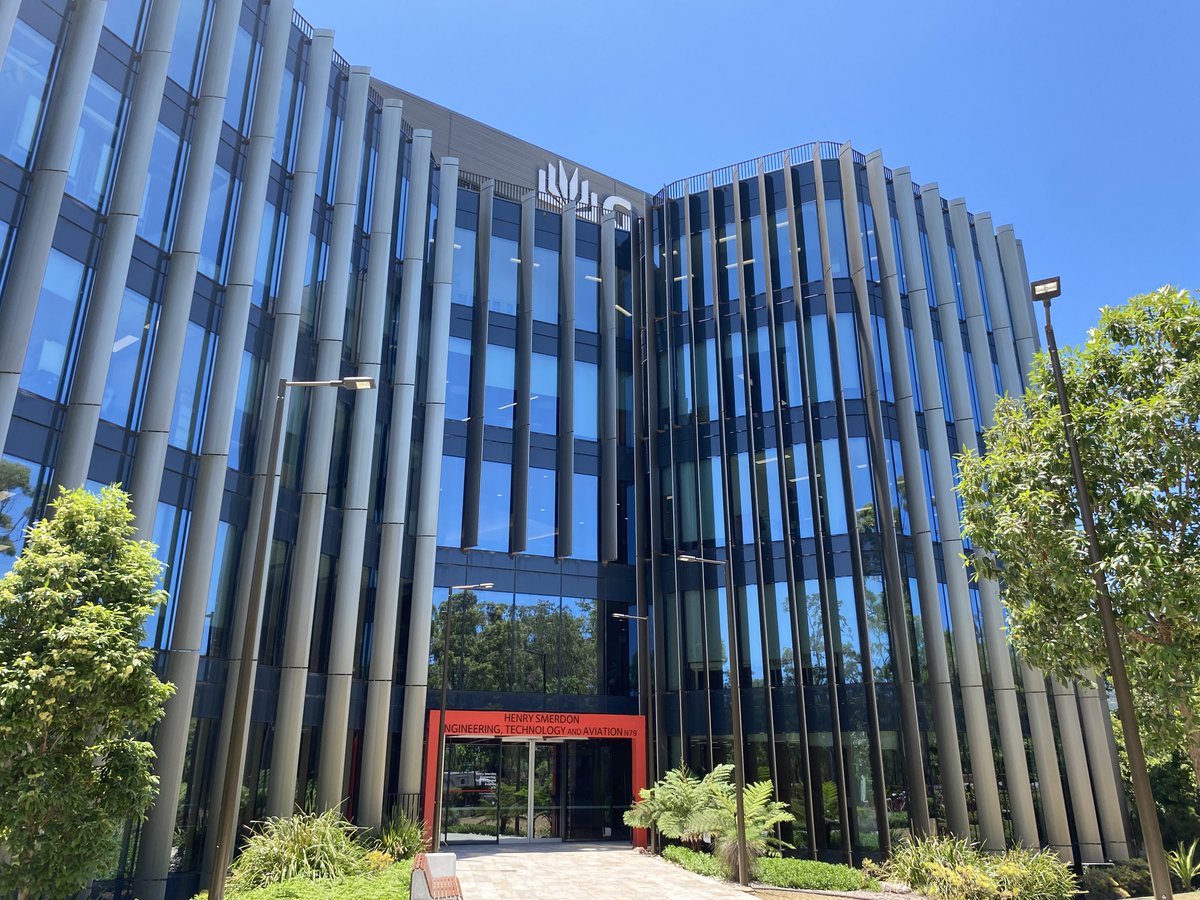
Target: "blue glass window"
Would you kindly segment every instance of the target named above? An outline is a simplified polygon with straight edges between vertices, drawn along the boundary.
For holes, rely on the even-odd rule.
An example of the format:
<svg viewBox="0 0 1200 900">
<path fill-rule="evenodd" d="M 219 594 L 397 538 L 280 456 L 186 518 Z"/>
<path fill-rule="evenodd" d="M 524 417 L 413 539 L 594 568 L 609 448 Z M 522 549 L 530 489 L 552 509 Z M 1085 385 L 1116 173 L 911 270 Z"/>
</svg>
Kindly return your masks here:
<svg viewBox="0 0 1200 900">
<path fill-rule="evenodd" d="M 599 439 L 599 415 L 598 408 L 599 386 L 599 373 L 598 364 L 576 360 L 574 374 L 574 414 L 573 431 L 576 439 L 594 441 Z"/>
<path fill-rule="evenodd" d="M 948 242 L 949 255 L 951 271 L 951 276 L 954 288 L 958 318 L 963 321 L 966 318 L 961 283 L 961 276 L 958 264 L 958 258 L 956 249 L 953 244 Z"/>
<path fill-rule="evenodd" d="M 820 441 L 818 459 L 818 485 L 826 520 L 826 534 L 833 535 L 847 533 L 845 498 L 839 454 L 839 445 L 837 437 Z"/>
<path fill-rule="evenodd" d="M 975 376 L 972 351 L 966 349 L 964 353 L 965 361 L 965 367 L 975 429 L 978 432 L 983 430 L 980 405 L 980 398 Z"/>
<path fill-rule="evenodd" d="M 944 413 L 946 422 L 955 422 L 955 417 L 949 385 L 947 367 L 945 357 L 944 345 L 941 339 L 935 339 L 936 359 Z"/>
<path fill-rule="evenodd" d="M 825 402 L 834 399 L 833 380 L 833 368 L 829 345 L 828 319 L 823 313 L 810 317 L 806 331 L 807 358 L 810 392 L 810 401 Z"/>
<path fill-rule="evenodd" d="M 252 113 L 253 98 L 256 89 L 258 73 L 258 64 L 261 57 L 262 48 L 245 29 L 239 27 L 235 38 L 232 63 L 224 112 L 224 121 L 236 131 L 243 133 L 247 131 Z"/>
<path fill-rule="evenodd" d="M 479 499 L 479 530 L 477 546 L 481 549 L 502 552 L 509 552 L 511 511 L 510 506 L 511 480 L 510 464 L 484 460 L 481 469 L 481 487 Z"/>
<path fill-rule="evenodd" d="M 800 368 L 802 361 L 795 323 L 782 319 L 778 320 L 779 337 L 777 341 L 777 349 L 781 356 L 786 378 L 785 386 L 781 391 L 781 401 L 784 406 L 803 406 L 803 395 Z"/>
<path fill-rule="evenodd" d="M 985 281 L 982 263 L 977 256 L 975 260 L 977 278 L 981 300 L 983 314 L 987 331 L 991 332 L 993 328 L 990 310 L 990 306 Z"/>
<path fill-rule="evenodd" d="M 853 437 L 848 439 L 848 447 L 850 458 L 853 506 L 856 511 L 856 524 L 859 531 L 879 531 L 878 510 L 875 501 L 868 443 L 866 437 Z"/>
<path fill-rule="evenodd" d="M 770 412 L 775 408 L 773 363 L 771 351 L 771 333 L 767 325 L 757 328 L 751 339 L 751 375 L 754 380 L 759 412 Z"/>
<path fill-rule="evenodd" d="M 72 361 L 72 346 L 80 300 L 87 272 L 83 264 L 56 250 L 51 250 L 44 278 L 19 384 L 21 389 L 52 399 L 59 399 L 60 389 L 64 387 L 68 368 Z"/>
<path fill-rule="evenodd" d="M 243 355 L 231 435 L 228 464 L 232 468 L 249 467 L 253 459 L 251 454 L 257 432 L 255 425 L 258 421 L 260 402 L 262 394 L 262 377 L 266 360 L 246 350 Z"/>
<path fill-rule="evenodd" d="M 834 629 L 836 661 L 836 669 L 839 673 L 841 682 L 847 684 L 862 684 L 864 679 L 863 663 L 858 625 L 854 579 L 850 577 L 839 577 L 832 580 L 830 585 L 833 596 L 831 606 L 837 613 L 839 621 Z"/>
<path fill-rule="evenodd" d="M 150 304 L 147 298 L 128 288 L 124 294 L 107 374 L 100 410 L 100 417 L 125 427 L 136 428 L 141 402 L 144 395 L 144 379 L 149 366 L 152 339 L 157 323 L 157 306 Z"/>
<path fill-rule="evenodd" d="M 291 68 L 285 70 L 279 103 L 273 148 L 273 159 L 287 171 L 294 170 L 296 148 L 295 133 L 299 126 L 305 95 L 305 87 L 302 79 L 297 77 Z M 403 209 L 403 196 L 400 208 Z"/>
<path fill-rule="evenodd" d="M 126 2 L 120 2 L 109 5 L 106 9 L 103 26 L 130 46 L 134 48 L 143 4 L 140 0 L 126 0 Z"/>
<path fill-rule="evenodd" d="M 690 343 L 684 342 L 678 345 L 675 352 L 676 368 L 674 377 L 675 393 L 675 410 L 676 422 L 681 424 L 689 421 L 693 411 L 692 394 L 691 348 Z"/>
<path fill-rule="evenodd" d="M 933 275 L 927 232 L 920 230 L 920 242 L 924 269 L 925 283 L 929 308 L 937 309 L 938 304 L 935 282 Z"/>
<path fill-rule="evenodd" d="M 191 93 L 196 93 L 193 89 L 199 80 L 211 21 L 211 4 L 205 0 L 182 0 L 176 26 L 174 41 L 168 64 L 168 76 Z"/>
<path fill-rule="evenodd" d="M 601 280 L 598 261 L 578 256 L 575 260 L 575 327 L 581 331 L 599 332 L 598 316 Z"/>
<path fill-rule="evenodd" d="M 875 341 L 876 366 L 881 398 L 885 402 L 894 402 L 895 396 L 890 349 L 888 344 L 886 324 L 882 317 L 874 315 L 871 318 L 874 331 Z"/>
<path fill-rule="evenodd" d="M 699 539 L 699 510 L 695 463 L 689 459 L 676 459 L 674 470 L 674 488 L 676 515 L 678 523 L 679 542 L 684 545 L 694 545 Z M 664 490 L 671 490 L 671 468 L 666 466 L 666 472 L 663 480 Z"/>
<path fill-rule="evenodd" d="M 703 540 L 717 546 L 725 544 L 725 502 L 721 461 L 719 457 L 701 459 L 700 496 L 701 535 Z"/>
<path fill-rule="evenodd" d="M 738 288 L 738 270 L 736 232 L 734 224 L 726 224 L 721 230 L 717 243 L 717 264 L 723 275 L 718 281 L 718 286 L 720 290 L 720 300 L 724 302 L 732 302 L 737 300 L 740 295 Z"/>
<path fill-rule="evenodd" d="M 761 541 L 775 541 L 784 539 L 781 494 L 779 484 L 778 449 L 758 450 L 755 457 L 755 474 L 757 483 L 759 532 Z"/>
<path fill-rule="evenodd" d="M 489 310 L 515 315 L 517 310 L 518 280 L 520 261 L 518 245 L 516 241 L 493 235 L 491 239 L 489 276 Z"/>
<path fill-rule="evenodd" d="M 837 322 L 839 357 L 843 397 L 847 399 L 861 398 L 863 394 L 863 382 L 859 362 L 858 338 L 855 317 L 853 313 L 837 313 Z"/>
<path fill-rule="evenodd" d="M 36 463 L 5 454 L 0 460 L 0 470 L 7 495 L 0 503 L 0 577 L 7 573 L 24 547 L 26 529 L 32 524 L 30 519 L 38 484 L 42 474 L 42 468 Z"/>
<path fill-rule="evenodd" d="M 866 616 L 872 673 L 876 681 L 881 683 L 893 681 L 891 639 L 888 627 L 888 618 L 884 584 L 879 576 L 865 576 L 864 581 L 864 599 L 866 606 Z"/>
<path fill-rule="evenodd" d="M 515 352 L 513 348 L 488 343 L 486 354 L 485 387 L 485 407 L 484 416 L 486 424 L 509 428 L 513 428 L 513 410 L 515 406 Z"/>
<path fill-rule="evenodd" d="M 880 280 L 877 243 L 875 232 L 875 220 L 871 204 L 859 201 L 860 222 L 862 229 L 863 253 L 866 265 L 866 276 L 872 281 L 876 282 Z"/>
<path fill-rule="evenodd" d="M 695 356 L 696 371 L 695 375 L 696 395 L 696 416 L 701 421 L 715 421 L 719 416 L 719 399 L 717 358 L 715 337 L 706 338 L 700 352 Z"/>
<path fill-rule="evenodd" d="M 836 199 L 826 199 L 825 204 L 832 276 L 836 278 L 850 276 L 846 232 L 842 210 L 841 201 Z"/>
<path fill-rule="evenodd" d="M 690 274 L 691 280 L 693 306 L 701 309 L 712 306 L 711 292 L 714 284 L 713 275 L 713 262 L 710 241 L 710 232 L 707 227 L 692 236 L 692 250 L 693 270 Z"/>
<path fill-rule="evenodd" d="M 905 329 L 906 345 L 912 393 L 916 412 L 923 412 L 923 405 L 921 385 L 917 370 L 913 331 L 911 327 L 906 325 Z"/>
<path fill-rule="evenodd" d="M 767 655 L 772 685 L 797 685 L 796 658 L 791 625 L 791 606 L 787 581 L 766 585 L 764 594 L 766 615 L 766 635 Z"/>
<path fill-rule="evenodd" d="M 287 213 L 268 201 L 264 207 L 256 264 L 252 297 L 254 304 L 273 309 L 278 294 L 281 272 L 284 240 L 287 222 Z"/>
<path fill-rule="evenodd" d="M 141 212 L 136 233 L 146 240 L 162 248 L 170 247 L 175 218 L 181 196 L 189 146 L 180 136 L 164 124 L 159 122 L 152 147 Z"/>
<path fill-rule="evenodd" d="M 449 337 L 445 415 L 446 421 L 455 420 L 466 421 L 469 416 L 469 397 L 471 358 L 471 342 L 467 338 Z"/>
<path fill-rule="evenodd" d="M 736 499 L 736 504 L 732 510 L 733 538 L 739 539 L 742 544 L 750 545 L 755 543 L 754 521 L 754 508 L 752 491 L 749 452 L 741 452 L 731 459 L 731 474 L 734 480 L 731 493 Z"/>
<path fill-rule="evenodd" d="M 594 561 L 598 559 L 599 527 L 599 476 L 575 472 L 573 476 L 572 517 L 572 558 Z"/>
<path fill-rule="evenodd" d="M 557 323 L 559 306 L 559 254 L 557 250 L 536 246 L 534 250 L 533 295 L 533 315 L 536 320 L 551 323 Z"/>
<path fill-rule="evenodd" d="M 472 229 L 456 226 L 455 231 L 451 298 L 452 302 L 472 306 L 474 302 L 476 283 L 476 232 Z"/>
<path fill-rule="evenodd" d="M 812 494 L 806 444 L 799 443 L 793 445 L 791 451 L 785 455 L 785 474 L 788 480 L 789 494 L 795 497 L 796 511 L 793 520 L 793 529 L 800 538 L 809 538 L 815 535 L 815 527 L 812 504 Z"/>
<path fill-rule="evenodd" d="M 893 250 L 895 257 L 896 270 L 898 275 L 899 287 L 902 294 L 908 294 L 908 287 L 904 262 L 900 232 L 900 228 L 898 220 L 895 216 L 890 216 L 893 239 Z"/>
<path fill-rule="evenodd" d="M 725 349 L 727 400 L 726 410 L 732 409 L 735 416 L 744 416 L 746 412 L 746 381 L 741 332 L 734 331 L 728 334 L 724 343 Z"/>
<path fill-rule="evenodd" d="M 204 327 L 194 322 L 189 322 L 186 335 L 170 429 L 168 438 L 171 445 L 190 452 L 197 452 L 202 435 L 211 373 L 212 359 L 215 348 L 215 339 Z M 293 408 L 301 407 L 305 404 L 294 403 Z"/>
<path fill-rule="evenodd" d="M 18 18 L 15 22 L 8 49 L 0 69 L 0 152 L 22 167 L 27 166 L 40 121 L 54 54 L 54 44 Z"/>
<path fill-rule="evenodd" d="M 206 213 L 198 263 L 198 271 L 214 280 L 223 281 L 225 277 L 228 249 L 235 231 L 238 204 L 241 188 L 240 179 L 234 179 L 226 169 L 218 165 L 214 168 L 209 201 Z"/>
<path fill-rule="evenodd" d="M 114 169 L 116 143 L 121 123 L 124 103 L 120 92 L 94 73 L 89 82 L 65 187 L 66 192 L 88 206 L 99 209 L 106 195 L 110 177 Z"/>
<path fill-rule="evenodd" d="M 558 361 L 556 356 L 536 352 L 531 354 L 531 393 L 529 405 L 530 429 L 534 432 L 546 434 L 558 434 Z"/>
<path fill-rule="evenodd" d="M 465 458 L 447 455 L 442 457 L 437 533 L 437 546 L 456 548 L 461 546 L 463 499 L 463 488 L 465 477 Z M 485 485 L 483 491 L 491 491 L 491 485 Z"/>
<path fill-rule="evenodd" d="M 750 298 L 767 290 L 764 274 L 767 262 L 764 257 L 761 216 L 755 215 L 743 222 L 743 245 L 742 254 L 746 297 Z"/>
<path fill-rule="evenodd" d="M 935 541 L 940 541 L 940 531 L 937 507 L 935 501 L 935 491 L 930 452 L 925 448 L 921 448 L 921 459 L 926 493 L 927 513 L 930 524 L 931 538 Z"/>
<path fill-rule="evenodd" d="M 530 467 L 528 475 L 528 503 L 526 545 L 526 553 L 537 556 L 554 557 L 557 531 L 556 524 L 556 472 L 552 469 Z"/>
<path fill-rule="evenodd" d="M 787 209 L 778 209 L 770 222 L 773 240 L 773 248 L 772 271 L 775 289 L 781 289 L 793 287 L 793 277 L 791 253 L 792 238 Z"/>
<path fill-rule="evenodd" d="M 761 613 L 759 606 L 758 589 L 757 585 L 736 586 L 735 593 L 739 621 L 738 632 L 742 685 L 763 685 L 765 677 L 762 648 Z"/>
<path fill-rule="evenodd" d="M 815 201 L 806 201 L 801 204 L 801 211 L 804 246 L 806 281 L 811 282 L 820 282 L 823 278 L 822 261 L 820 243 L 819 223 Z"/>
</svg>

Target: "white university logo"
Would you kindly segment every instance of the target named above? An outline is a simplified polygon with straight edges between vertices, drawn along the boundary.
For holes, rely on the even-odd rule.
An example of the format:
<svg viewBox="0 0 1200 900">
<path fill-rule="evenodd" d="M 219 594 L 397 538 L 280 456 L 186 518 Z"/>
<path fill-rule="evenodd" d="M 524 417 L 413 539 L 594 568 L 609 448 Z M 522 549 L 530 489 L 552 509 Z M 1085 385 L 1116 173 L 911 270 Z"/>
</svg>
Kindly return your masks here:
<svg viewBox="0 0 1200 900">
<path fill-rule="evenodd" d="M 560 159 L 557 164 L 549 163 L 538 171 L 538 191 L 568 202 L 575 202 L 581 205 L 601 206 L 598 195 L 590 190 L 589 181 L 585 178 L 581 180 L 579 171 L 576 167 L 568 177 L 566 165 Z M 632 204 L 627 199 L 614 195 L 603 200 L 603 210 L 607 212 L 618 209 L 632 213 Z"/>
</svg>

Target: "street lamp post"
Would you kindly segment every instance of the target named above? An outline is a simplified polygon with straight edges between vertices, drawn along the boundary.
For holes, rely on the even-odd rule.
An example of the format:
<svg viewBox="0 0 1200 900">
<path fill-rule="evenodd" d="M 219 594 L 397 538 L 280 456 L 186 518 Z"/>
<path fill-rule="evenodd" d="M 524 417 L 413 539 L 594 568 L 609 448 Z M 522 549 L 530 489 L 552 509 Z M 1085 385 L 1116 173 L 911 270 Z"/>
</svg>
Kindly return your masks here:
<svg viewBox="0 0 1200 900">
<path fill-rule="evenodd" d="M 209 900 L 223 900 L 227 873 L 236 837 L 235 831 L 245 757 L 245 735 L 250 713 L 250 704 L 256 666 L 256 648 L 262 601 L 267 579 L 267 560 L 274 524 L 276 492 L 287 390 L 294 387 L 342 387 L 353 390 L 373 389 L 376 385 L 373 377 L 349 376 L 341 379 L 314 381 L 291 381 L 281 378 L 278 383 L 266 470 L 267 476 L 254 551 L 250 588 L 231 723 L 230 744 L 222 782 L 222 791 L 209 888 Z"/>
<path fill-rule="evenodd" d="M 646 704 L 645 720 L 646 724 L 648 761 L 655 759 L 655 753 L 650 752 L 652 747 L 657 751 L 656 742 L 657 736 L 653 730 L 652 714 L 657 716 L 657 684 L 656 667 L 650 658 L 648 629 L 649 617 L 638 615 L 614 612 L 610 615 L 614 620 L 637 621 L 644 626 L 639 628 L 638 648 L 639 660 L 639 693 L 643 693 L 643 668 L 649 672 L 650 696 Z M 657 848 L 655 829 L 650 829 L 649 837 L 652 852 L 656 852 Z M 651 779 L 656 778 L 657 772 L 650 765 Z"/>
<path fill-rule="evenodd" d="M 740 652 L 737 628 L 737 618 L 734 610 L 735 598 L 732 559 L 714 560 L 681 553 L 677 560 L 685 563 L 692 562 L 726 567 L 726 607 L 730 649 L 731 713 L 732 719 L 737 841 L 737 870 L 738 880 L 741 885 L 749 885 L 749 862 L 747 846 L 744 806 L 745 775 L 744 768 L 744 735 L 740 693 Z"/>
<path fill-rule="evenodd" d="M 435 788 L 433 834 L 431 840 L 433 853 L 440 849 L 443 817 L 442 808 L 444 793 L 445 739 L 446 729 L 445 724 L 447 705 L 448 683 L 448 674 L 450 659 L 450 640 L 453 596 L 457 593 L 477 589 L 489 589 L 493 587 L 493 582 L 452 586 L 447 589 L 446 613 L 443 625 L 444 634 L 441 673 L 441 689 Z"/>
<path fill-rule="evenodd" d="M 1090 567 L 1095 585 L 1097 605 L 1108 655 L 1111 678 L 1122 728 L 1140 823 L 1155 895 L 1160 900 L 1170 900 L 1173 896 L 1169 869 L 1164 855 L 1156 808 L 1148 775 L 1144 751 L 1105 574 L 1089 495 L 1086 485 L 1058 351 L 1051 322 L 1051 300 L 1061 295 L 1061 278 L 1055 277 L 1031 282 L 1032 298 L 1042 301 L 1045 317 L 1045 334 L 1077 493 L 1081 523 L 1087 538 Z"/>
</svg>

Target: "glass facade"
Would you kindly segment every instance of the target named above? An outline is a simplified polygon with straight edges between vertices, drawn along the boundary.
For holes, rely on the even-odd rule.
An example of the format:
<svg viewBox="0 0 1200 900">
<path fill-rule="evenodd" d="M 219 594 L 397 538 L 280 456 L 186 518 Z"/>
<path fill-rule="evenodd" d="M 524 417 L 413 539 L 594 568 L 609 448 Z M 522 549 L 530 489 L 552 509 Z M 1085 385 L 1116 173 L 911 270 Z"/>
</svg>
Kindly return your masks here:
<svg viewBox="0 0 1200 900">
<path fill-rule="evenodd" d="M 683 760 L 699 771 L 733 757 L 733 684 L 739 684 L 747 777 L 772 779 L 799 819 L 784 835 L 802 855 L 848 860 L 875 854 L 926 820 L 987 842 L 1074 843 L 1025 822 L 1023 805 L 1062 803 L 1060 789 L 989 745 L 993 734 L 1024 743 L 1030 726 L 1006 716 L 1018 692 L 1026 719 L 1045 709 L 1045 686 L 986 654 L 996 596 L 966 586 L 950 455 L 973 444 L 1003 373 L 1024 368 L 1018 341 L 1035 342 L 1005 285 L 1021 282 L 1011 233 L 963 214 L 867 158 L 821 143 L 632 196 L 633 214 L 542 193 L 432 157 L 419 101 L 353 70 L 298 16 L 283 30 L 266 27 L 281 5 L 244 0 L 230 17 L 216 0 L 183 0 L 162 85 L 138 106 L 139 55 L 157 4 L 111 3 L 91 68 L 60 65 L 75 24 L 66 0 L 23 3 L 0 69 L 0 385 L 3 490 L 0 574 L 59 486 L 127 485 L 141 530 L 156 542 L 170 602 L 147 623 L 146 640 L 180 690 L 172 725 L 155 732 L 164 788 L 146 827 L 129 829 L 112 878 L 148 897 L 191 897 L 211 853 L 230 659 L 236 657 L 261 498 L 276 379 L 374 374 L 379 389 L 324 401 L 316 391 L 290 391 L 240 819 L 336 803 L 365 825 L 423 791 L 424 719 L 445 673 L 453 708 L 646 715 L 652 773 Z M 617 808 L 631 793 L 627 743 L 591 741 L 520 761 L 489 745 L 493 770 L 560 786 L 564 819 L 544 808 L 524 837 L 628 838 Z M 56 121 L 57 133 L 73 133 L 57 229 L 37 231 L 26 205 L 53 182 L 39 167 L 49 116 L 70 116 L 58 94 L 82 97 L 77 121 Z M 216 46 L 231 51 L 225 103 L 196 102 Z M 1083 741 L 1048 716 L 1032 740 Z M 497 807 L 495 829 L 523 827 Z M 503 136 L 532 161 L 544 152 Z M 986 800 L 966 812 L 965 787 Z"/>
</svg>

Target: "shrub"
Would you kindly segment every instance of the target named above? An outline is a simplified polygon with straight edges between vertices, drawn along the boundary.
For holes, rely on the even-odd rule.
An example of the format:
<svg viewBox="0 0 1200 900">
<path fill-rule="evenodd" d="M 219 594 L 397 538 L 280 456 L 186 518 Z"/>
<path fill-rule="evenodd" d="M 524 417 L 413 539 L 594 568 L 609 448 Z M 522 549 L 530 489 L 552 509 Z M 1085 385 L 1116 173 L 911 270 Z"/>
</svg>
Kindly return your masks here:
<svg viewBox="0 0 1200 900">
<path fill-rule="evenodd" d="M 952 838 L 930 838 L 906 841 L 897 846 L 882 869 L 889 880 L 900 881 L 939 900 L 989 900 L 1000 897 L 1018 897 L 1024 900 L 1069 900 L 1076 895 L 1077 883 L 1071 870 L 1053 852 L 1013 849 L 1001 854 L 983 854 L 969 841 Z"/>
<path fill-rule="evenodd" d="M 846 865 L 824 863 L 811 860 L 787 858 L 766 858 L 758 861 L 757 880 L 767 884 L 784 887 L 834 891 L 843 890 L 876 889 L 877 883 L 861 871 Z"/>
<path fill-rule="evenodd" d="M 1080 883 L 1079 900 L 1115 900 L 1122 898 L 1143 896 L 1152 894 L 1153 887 L 1148 865 L 1145 860 L 1136 859 L 1112 866 L 1091 866 L 1085 867 Z"/>
<path fill-rule="evenodd" d="M 423 850 L 427 849 L 428 843 L 424 823 L 402 811 L 396 810 L 392 815 L 380 834 L 377 843 L 379 849 L 389 854 L 395 859 L 410 859 Z"/>
<path fill-rule="evenodd" d="M 1078 884 L 1073 872 L 1053 851 L 1045 850 L 1035 851 L 1017 848 L 990 859 L 990 873 L 1001 890 L 1001 896 L 1019 897 L 1023 900 L 1066 900 L 1075 896 Z"/>
<path fill-rule="evenodd" d="M 1200 857 L 1197 856 L 1197 852 L 1200 847 L 1200 840 L 1192 842 L 1191 846 L 1186 846 L 1183 842 L 1179 842 L 1177 850 L 1171 851 L 1166 855 L 1169 867 L 1174 876 L 1180 881 L 1184 890 L 1190 889 L 1194 880 L 1200 872 Z"/>
<path fill-rule="evenodd" d="M 711 877 L 725 879 L 729 878 L 731 873 L 720 861 L 710 854 L 694 850 L 681 846 L 667 846 L 663 852 L 663 857 L 675 864 L 695 873 Z"/>
<path fill-rule="evenodd" d="M 347 822 L 337 810 L 329 810 L 319 815 L 299 812 L 289 818 L 271 818 L 260 823 L 258 832 L 251 835 L 233 865 L 229 885 L 231 893 L 238 893 L 300 877 L 310 879 L 328 879 L 361 874 L 367 870 L 367 849 L 358 839 L 360 829 Z"/>
<path fill-rule="evenodd" d="M 334 879 L 314 880 L 302 877 L 237 894 L 237 900 L 409 900 L 410 862 L 401 861 L 377 873 Z"/>
</svg>

